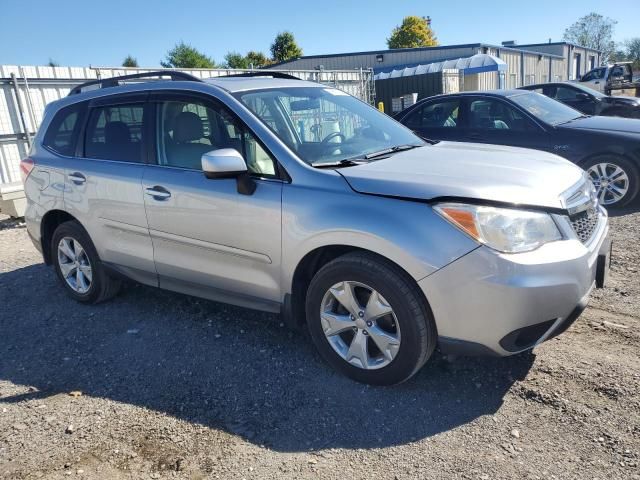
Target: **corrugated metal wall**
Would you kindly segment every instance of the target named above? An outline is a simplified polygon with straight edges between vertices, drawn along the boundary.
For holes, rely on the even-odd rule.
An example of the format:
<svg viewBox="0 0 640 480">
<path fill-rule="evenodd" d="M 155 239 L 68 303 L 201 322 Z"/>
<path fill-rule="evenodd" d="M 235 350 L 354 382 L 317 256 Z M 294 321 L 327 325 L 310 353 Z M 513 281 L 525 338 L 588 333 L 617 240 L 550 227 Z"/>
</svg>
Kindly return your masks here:
<svg viewBox="0 0 640 480">
<path fill-rule="evenodd" d="M 347 70 L 361 68 L 373 68 L 377 69 L 402 65 L 409 65 L 423 63 L 429 63 L 449 59 L 468 57 L 478 53 L 478 45 L 456 47 L 440 47 L 421 49 L 407 49 L 357 53 L 351 54 L 305 57 L 281 64 L 273 68 L 279 68 L 312 70 L 317 68 Z M 377 56 L 382 56 L 382 61 L 377 60 Z"/>
<path fill-rule="evenodd" d="M 393 100 L 414 93 L 418 94 L 417 98 L 418 100 L 442 93 L 446 93 L 450 89 L 455 89 L 454 80 L 459 78 L 457 71 L 451 72 L 446 71 L 441 72 L 378 80 L 375 83 L 376 95 L 376 103 L 380 102 L 384 102 L 384 112 L 390 115 L 394 114 L 393 107 Z"/>
<path fill-rule="evenodd" d="M 134 73 L 145 72 L 158 69 L 65 67 L 0 65 L 0 184 L 20 182 L 19 162 L 29 154 L 28 137 L 33 136 L 39 126 L 46 104 L 66 96 L 71 88 L 85 81 L 100 78 L 106 78 Z M 369 103 L 373 102 L 374 93 L 372 70 L 328 71 L 280 70 L 303 79 L 318 82 L 336 87 Z M 200 78 L 216 77 L 247 71 L 241 70 L 182 69 L 184 71 Z M 24 114 L 20 115 L 20 105 Z"/>
</svg>

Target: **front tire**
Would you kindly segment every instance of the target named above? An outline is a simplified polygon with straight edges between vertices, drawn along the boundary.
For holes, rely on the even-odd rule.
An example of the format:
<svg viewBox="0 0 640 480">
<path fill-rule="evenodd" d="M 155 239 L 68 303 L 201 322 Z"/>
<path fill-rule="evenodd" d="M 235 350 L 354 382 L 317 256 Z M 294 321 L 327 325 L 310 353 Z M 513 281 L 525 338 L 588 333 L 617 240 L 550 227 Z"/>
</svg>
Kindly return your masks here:
<svg viewBox="0 0 640 480">
<path fill-rule="evenodd" d="M 84 228 L 77 221 L 68 221 L 59 225 L 53 233 L 51 245 L 51 256 L 56 272 L 66 291 L 72 298 L 79 302 L 92 304 L 101 302 L 112 297 L 118 292 L 120 285 L 119 281 L 110 277 L 106 272 L 100 260 L 94 245 Z"/>
<path fill-rule="evenodd" d="M 596 188 L 599 203 L 606 207 L 624 207 L 633 201 L 637 196 L 640 182 L 639 177 L 638 167 L 624 157 L 612 155 L 600 155 L 590 159 L 582 165 L 589 175 Z"/>
<path fill-rule="evenodd" d="M 374 254 L 363 252 L 345 254 L 328 263 L 318 271 L 312 280 L 307 293 L 306 312 L 308 327 L 313 341 L 322 357 L 337 370 L 359 382 L 380 385 L 391 385 L 406 381 L 422 367 L 433 353 L 437 342 L 437 332 L 431 310 L 415 282 L 397 266 Z"/>
</svg>

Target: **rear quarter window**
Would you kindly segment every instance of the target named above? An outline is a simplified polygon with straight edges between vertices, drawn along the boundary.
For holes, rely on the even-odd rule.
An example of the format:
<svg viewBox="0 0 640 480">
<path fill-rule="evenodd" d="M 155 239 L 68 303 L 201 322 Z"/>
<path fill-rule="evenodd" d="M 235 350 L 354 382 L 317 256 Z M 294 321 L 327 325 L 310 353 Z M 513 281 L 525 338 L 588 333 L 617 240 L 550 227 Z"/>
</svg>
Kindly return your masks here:
<svg viewBox="0 0 640 480">
<path fill-rule="evenodd" d="M 43 144 L 50 149 L 62 155 L 69 156 L 73 156 L 75 152 L 79 132 L 87 106 L 83 103 L 79 103 L 63 108 L 56 113 L 47 130 L 44 137 Z"/>
</svg>

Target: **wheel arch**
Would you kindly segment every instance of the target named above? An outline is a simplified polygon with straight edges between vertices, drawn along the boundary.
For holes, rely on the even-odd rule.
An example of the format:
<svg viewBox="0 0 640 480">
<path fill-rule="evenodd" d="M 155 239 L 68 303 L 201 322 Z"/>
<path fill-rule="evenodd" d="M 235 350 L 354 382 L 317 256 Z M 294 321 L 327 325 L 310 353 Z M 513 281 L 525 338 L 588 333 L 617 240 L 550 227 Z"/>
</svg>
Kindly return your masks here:
<svg viewBox="0 0 640 480">
<path fill-rule="evenodd" d="M 40 240 L 42 248 L 43 257 L 46 265 L 52 265 L 51 250 L 51 240 L 56 229 L 59 225 L 68 221 L 74 221 L 80 223 L 77 219 L 66 211 L 55 209 L 47 212 L 42 218 L 40 228 Z"/>
<path fill-rule="evenodd" d="M 392 265 L 403 273 L 407 279 L 414 283 L 428 306 L 428 301 L 422 292 L 415 278 L 404 268 L 395 261 L 374 251 L 359 246 L 343 244 L 329 244 L 317 247 L 305 254 L 298 262 L 292 276 L 289 291 L 285 296 L 284 309 L 283 313 L 286 323 L 295 328 L 300 328 L 305 325 L 306 321 L 305 307 L 306 295 L 311 281 L 315 274 L 326 264 L 339 257 L 349 253 L 360 252 L 368 254 Z"/>
</svg>

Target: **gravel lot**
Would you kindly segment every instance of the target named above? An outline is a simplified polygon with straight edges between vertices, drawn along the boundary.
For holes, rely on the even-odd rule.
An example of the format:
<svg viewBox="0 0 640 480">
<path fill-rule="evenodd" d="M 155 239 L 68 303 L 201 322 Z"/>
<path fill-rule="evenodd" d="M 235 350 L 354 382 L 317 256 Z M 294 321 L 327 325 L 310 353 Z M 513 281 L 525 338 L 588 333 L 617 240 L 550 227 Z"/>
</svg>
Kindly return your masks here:
<svg viewBox="0 0 640 480">
<path fill-rule="evenodd" d="M 66 297 L 51 268 L 45 267 L 20 223 L 0 221 L 0 478 L 191 478 L 257 479 L 344 478 L 407 479 L 421 478 L 640 479 L 640 214 L 637 209 L 613 217 L 614 254 L 609 287 L 596 293 L 587 311 L 569 331 L 528 354 L 505 359 L 459 359 L 451 363 L 438 356 L 410 382 L 393 388 L 365 387 L 333 373 L 321 360 L 305 335 L 282 328 L 278 317 L 130 284 L 114 301 L 96 306 L 81 306 Z"/>
</svg>

